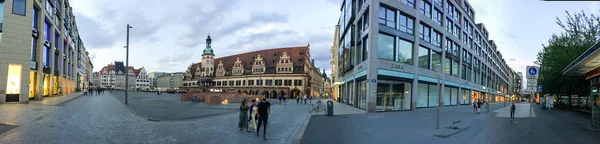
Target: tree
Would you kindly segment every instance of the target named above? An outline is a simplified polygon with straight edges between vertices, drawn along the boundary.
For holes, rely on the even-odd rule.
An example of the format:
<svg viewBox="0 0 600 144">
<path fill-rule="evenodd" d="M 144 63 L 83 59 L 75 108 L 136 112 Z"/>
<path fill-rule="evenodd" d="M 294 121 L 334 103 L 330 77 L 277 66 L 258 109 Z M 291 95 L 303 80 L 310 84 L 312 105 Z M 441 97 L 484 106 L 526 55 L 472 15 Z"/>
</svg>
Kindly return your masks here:
<svg viewBox="0 0 600 144">
<path fill-rule="evenodd" d="M 543 48 L 537 55 L 536 64 L 540 65 L 540 70 L 538 82 L 544 86 L 543 93 L 560 95 L 567 94 L 570 100 L 572 94 L 585 95 L 589 94 L 589 83 L 586 81 L 584 76 L 572 76 L 562 75 L 562 70 L 580 55 L 596 43 L 599 42 L 600 24 L 600 17 L 593 15 L 588 16 L 583 12 L 572 15 L 568 12 L 566 12 L 567 16 L 564 22 L 558 17 L 556 23 L 565 31 L 558 35 L 554 34 L 550 38 L 547 46 L 542 44 Z"/>
</svg>

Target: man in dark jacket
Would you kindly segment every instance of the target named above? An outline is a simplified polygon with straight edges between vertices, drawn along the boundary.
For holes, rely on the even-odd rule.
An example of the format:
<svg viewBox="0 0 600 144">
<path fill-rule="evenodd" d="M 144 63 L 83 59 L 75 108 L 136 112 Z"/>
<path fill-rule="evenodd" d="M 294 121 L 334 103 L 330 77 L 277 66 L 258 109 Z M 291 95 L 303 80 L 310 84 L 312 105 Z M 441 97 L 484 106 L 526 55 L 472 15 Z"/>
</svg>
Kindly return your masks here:
<svg viewBox="0 0 600 144">
<path fill-rule="evenodd" d="M 263 133 L 263 139 L 266 140 L 266 133 L 268 118 L 269 113 L 270 115 L 270 108 L 271 104 L 267 101 L 265 97 L 263 97 L 261 101 L 258 105 L 258 123 L 256 136 L 257 135 L 258 137 L 261 126 L 261 125 L 264 126 Z"/>
</svg>

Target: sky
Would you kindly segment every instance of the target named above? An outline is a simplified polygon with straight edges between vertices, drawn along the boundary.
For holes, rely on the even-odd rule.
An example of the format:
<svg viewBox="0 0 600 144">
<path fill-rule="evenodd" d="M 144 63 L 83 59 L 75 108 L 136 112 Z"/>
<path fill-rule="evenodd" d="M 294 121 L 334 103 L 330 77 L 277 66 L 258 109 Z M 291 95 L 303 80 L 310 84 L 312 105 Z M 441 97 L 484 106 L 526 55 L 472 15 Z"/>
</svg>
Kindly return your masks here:
<svg viewBox="0 0 600 144">
<path fill-rule="evenodd" d="M 130 65 L 138 68 L 143 66 L 149 71 L 184 72 L 189 65 L 201 61 L 202 51 L 205 47 L 206 36 L 210 33 L 216 57 L 220 57 L 263 49 L 293 46 L 304 46 L 310 43 L 311 55 L 314 59 L 317 67 L 326 69 L 329 76 L 331 68 L 330 61 L 331 56 L 330 48 L 333 43 L 334 30 L 340 14 L 340 0 L 189 0 L 174 0 L 168 3 L 161 0 L 71 0 L 80 34 L 93 62 L 95 71 L 115 61 L 125 61 L 126 25 L 131 23 L 130 36 Z M 538 0 L 468 0 L 474 9 L 476 23 L 484 23 L 490 35 L 490 39 L 495 41 L 499 50 L 510 67 L 519 72 L 524 72 L 527 65 L 533 65 L 537 54 L 547 42 L 551 35 L 561 33 L 562 29 L 556 24 L 556 17 L 563 19 L 567 16 L 565 11 L 574 12 L 584 11 L 589 14 L 600 14 L 600 2 L 546 2 Z"/>
</svg>

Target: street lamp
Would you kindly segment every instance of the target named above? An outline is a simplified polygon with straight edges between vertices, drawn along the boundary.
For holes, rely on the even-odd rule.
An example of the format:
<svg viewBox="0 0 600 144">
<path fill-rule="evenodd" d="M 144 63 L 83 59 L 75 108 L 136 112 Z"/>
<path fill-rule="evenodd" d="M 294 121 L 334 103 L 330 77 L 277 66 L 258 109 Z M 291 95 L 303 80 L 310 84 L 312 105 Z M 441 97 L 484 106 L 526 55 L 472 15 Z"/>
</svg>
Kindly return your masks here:
<svg viewBox="0 0 600 144">
<path fill-rule="evenodd" d="M 128 62 L 129 62 L 128 57 L 129 59 L 129 29 L 133 27 L 128 24 L 127 23 L 127 27 L 126 42 L 126 47 L 125 45 L 126 51 L 126 57 L 125 80 L 125 103 L 127 106 L 128 102 L 128 76 L 129 78 L 128 72 L 129 68 L 128 70 L 129 65 Z"/>
<path fill-rule="evenodd" d="M 438 91 L 438 99 L 437 116 L 436 125 L 436 129 L 439 129 L 440 117 L 440 110 L 442 105 L 443 107 L 442 94 L 441 81 L 443 75 L 442 72 L 442 67 L 440 63 L 436 64 L 436 67 L 439 68 L 438 75 L 437 83 Z"/>
</svg>

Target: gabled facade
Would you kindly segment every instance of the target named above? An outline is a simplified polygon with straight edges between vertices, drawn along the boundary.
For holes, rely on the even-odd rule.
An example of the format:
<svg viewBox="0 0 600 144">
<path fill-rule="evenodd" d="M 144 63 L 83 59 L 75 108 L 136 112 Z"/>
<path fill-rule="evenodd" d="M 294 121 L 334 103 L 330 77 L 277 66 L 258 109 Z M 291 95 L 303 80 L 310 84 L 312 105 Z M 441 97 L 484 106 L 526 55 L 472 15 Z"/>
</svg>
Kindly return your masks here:
<svg viewBox="0 0 600 144">
<path fill-rule="evenodd" d="M 202 62 L 192 64 L 187 68 L 183 82 L 183 87 L 199 87 L 209 85 L 213 90 L 222 91 L 234 91 L 244 95 L 262 95 L 273 98 L 282 96 L 294 98 L 302 92 L 310 96 L 321 96 L 322 80 L 316 81 L 316 79 L 322 79 L 319 70 L 315 76 L 312 72 L 317 69 L 310 61 L 310 51 L 309 46 L 290 47 L 267 49 L 216 58 L 211 45 L 212 40 L 209 35 L 206 40 L 206 47 L 203 52 L 202 58 Z M 313 85 L 320 86 L 316 89 Z"/>
</svg>

